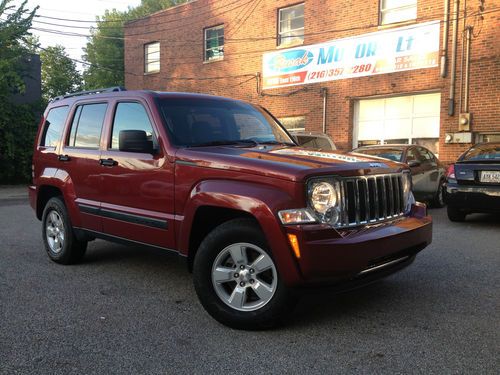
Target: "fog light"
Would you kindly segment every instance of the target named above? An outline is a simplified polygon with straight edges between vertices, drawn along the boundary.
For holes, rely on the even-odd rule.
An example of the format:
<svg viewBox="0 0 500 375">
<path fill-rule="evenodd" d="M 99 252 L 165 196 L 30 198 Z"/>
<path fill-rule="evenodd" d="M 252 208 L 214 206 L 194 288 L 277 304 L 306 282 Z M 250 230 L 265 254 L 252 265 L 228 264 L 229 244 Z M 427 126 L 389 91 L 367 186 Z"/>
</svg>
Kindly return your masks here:
<svg viewBox="0 0 500 375">
<path fill-rule="evenodd" d="M 331 207 L 325 212 L 324 217 L 325 221 L 333 225 L 335 225 L 338 221 L 340 217 L 340 213 L 338 208 L 336 207 Z"/>
</svg>

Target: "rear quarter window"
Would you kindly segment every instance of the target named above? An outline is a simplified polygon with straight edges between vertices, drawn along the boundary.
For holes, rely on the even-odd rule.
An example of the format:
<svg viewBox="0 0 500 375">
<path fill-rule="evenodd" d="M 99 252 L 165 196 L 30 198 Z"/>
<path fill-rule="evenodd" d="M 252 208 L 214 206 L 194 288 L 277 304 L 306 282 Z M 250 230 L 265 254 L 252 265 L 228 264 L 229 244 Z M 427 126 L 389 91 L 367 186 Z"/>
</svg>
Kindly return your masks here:
<svg viewBox="0 0 500 375">
<path fill-rule="evenodd" d="M 61 139 L 66 119 L 68 114 L 69 108 L 68 106 L 63 106 L 50 109 L 44 124 L 43 130 L 43 134 L 40 142 L 40 146 L 49 147 L 56 147 Z"/>
</svg>

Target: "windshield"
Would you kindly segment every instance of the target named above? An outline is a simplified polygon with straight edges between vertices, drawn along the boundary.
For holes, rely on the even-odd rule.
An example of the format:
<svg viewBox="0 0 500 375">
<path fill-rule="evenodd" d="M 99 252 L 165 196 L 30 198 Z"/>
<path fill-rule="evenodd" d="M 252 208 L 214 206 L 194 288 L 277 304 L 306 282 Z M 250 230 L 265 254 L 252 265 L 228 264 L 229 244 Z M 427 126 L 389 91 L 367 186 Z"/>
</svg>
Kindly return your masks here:
<svg viewBox="0 0 500 375">
<path fill-rule="evenodd" d="M 354 152 L 361 153 L 369 155 L 376 156 L 383 158 L 388 159 L 399 162 L 402 161 L 402 157 L 403 151 L 402 149 L 388 148 L 368 148 L 366 149 L 358 149 L 354 150 Z"/>
<path fill-rule="evenodd" d="M 289 144 L 294 145 L 293 141 L 281 127 L 268 113 L 244 102 L 217 99 L 183 98 L 166 98 L 158 100 L 159 108 L 172 142 L 178 146 L 191 147 L 228 144 L 255 145 L 260 143 L 281 144 Z"/>
<path fill-rule="evenodd" d="M 466 152 L 462 158 L 462 160 L 467 161 L 471 161 L 476 160 L 480 161 L 489 160 L 500 160 L 500 143 L 492 143 L 490 144 L 483 144 L 473 147 Z"/>
</svg>

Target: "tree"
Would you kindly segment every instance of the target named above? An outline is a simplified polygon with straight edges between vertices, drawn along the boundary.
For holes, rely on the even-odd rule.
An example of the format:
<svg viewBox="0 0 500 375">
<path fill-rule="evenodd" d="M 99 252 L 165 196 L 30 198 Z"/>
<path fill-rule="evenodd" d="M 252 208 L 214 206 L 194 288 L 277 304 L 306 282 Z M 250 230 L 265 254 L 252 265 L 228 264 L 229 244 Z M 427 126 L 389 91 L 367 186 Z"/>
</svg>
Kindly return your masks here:
<svg viewBox="0 0 500 375">
<path fill-rule="evenodd" d="M 42 66 L 41 74 L 42 84 L 42 97 L 47 101 L 57 96 L 81 90 L 82 84 L 81 76 L 77 69 L 74 61 L 69 58 L 65 51 L 64 47 L 60 45 L 56 45 L 45 48 L 41 50 L 40 55 Z"/>
<path fill-rule="evenodd" d="M 8 5 L 12 0 L 1 0 L 0 5 L 0 45 L 0 98 L 4 100 L 4 96 L 22 92 L 24 88 L 22 77 L 23 72 L 22 70 L 23 64 L 19 63 L 25 53 L 24 41 L 29 35 L 28 31 L 30 27 L 37 8 L 30 12 L 26 8 L 26 0 L 17 9 L 12 5 Z"/>
<path fill-rule="evenodd" d="M 123 86 L 125 81 L 124 66 L 124 54 L 123 27 L 126 21 L 130 21 L 173 6 L 186 2 L 188 0 L 142 0 L 140 5 L 134 8 L 130 8 L 126 11 L 122 12 L 115 10 L 107 10 L 103 16 L 97 18 L 97 26 L 91 30 L 91 36 L 87 44 L 83 58 L 88 65 L 83 74 L 86 89 L 94 89 L 103 87 L 118 86 Z"/>
<path fill-rule="evenodd" d="M 36 129 L 37 122 L 35 113 L 40 110 L 39 104 L 29 105 L 16 105 L 11 100 L 13 95 L 24 92 L 24 85 L 23 78 L 26 66 L 25 62 L 29 52 L 25 46 L 29 33 L 29 29 L 37 8 L 31 11 L 26 8 L 26 0 L 17 8 L 9 4 L 12 0 L 0 0 L 0 7 L 0 183 L 13 183 L 28 180 L 30 174 L 32 143 Z"/>
</svg>

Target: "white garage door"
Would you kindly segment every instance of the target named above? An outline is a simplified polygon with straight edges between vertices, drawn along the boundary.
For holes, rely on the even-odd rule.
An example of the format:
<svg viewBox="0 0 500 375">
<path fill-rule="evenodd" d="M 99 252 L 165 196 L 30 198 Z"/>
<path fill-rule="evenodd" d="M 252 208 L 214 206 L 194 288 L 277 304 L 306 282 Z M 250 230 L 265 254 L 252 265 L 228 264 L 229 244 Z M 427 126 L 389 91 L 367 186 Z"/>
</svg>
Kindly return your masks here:
<svg viewBox="0 0 500 375">
<path fill-rule="evenodd" d="M 438 155 L 440 114 L 440 93 L 435 93 L 377 99 L 358 100 L 355 107 L 353 147 L 374 144 L 393 144 L 398 143 L 423 145 Z"/>
</svg>

